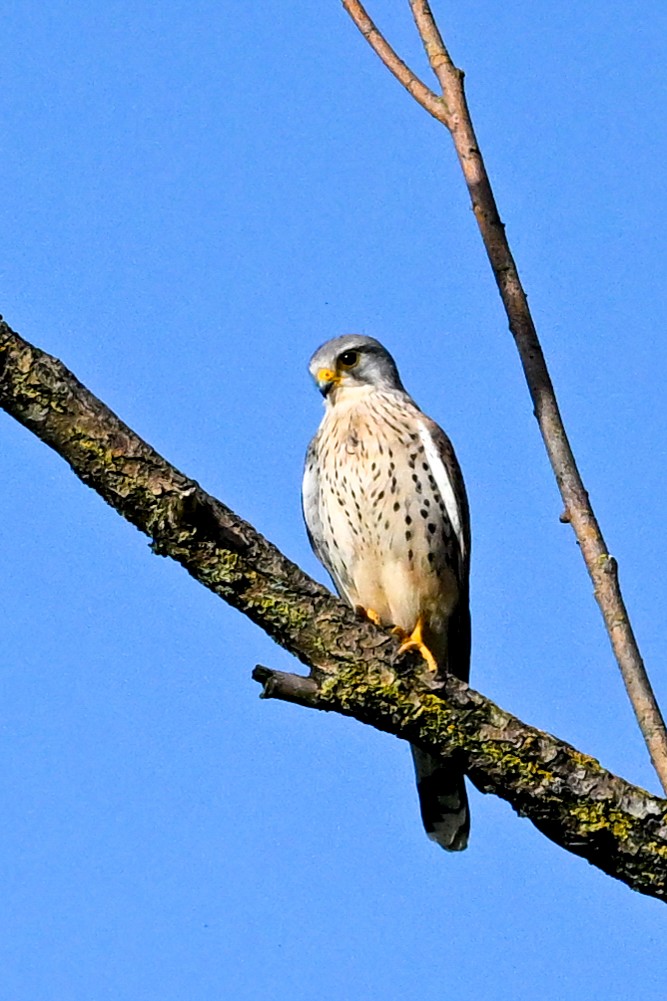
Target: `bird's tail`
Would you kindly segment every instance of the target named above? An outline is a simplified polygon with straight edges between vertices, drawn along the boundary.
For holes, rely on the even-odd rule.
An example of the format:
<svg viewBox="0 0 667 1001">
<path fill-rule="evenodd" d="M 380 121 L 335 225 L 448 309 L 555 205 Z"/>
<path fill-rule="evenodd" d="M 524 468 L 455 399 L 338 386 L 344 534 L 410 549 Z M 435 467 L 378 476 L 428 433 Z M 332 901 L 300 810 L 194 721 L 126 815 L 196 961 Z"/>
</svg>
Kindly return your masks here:
<svg viewBox="0 0 667 1001">
<path fill-rule="evenodd" d="M 428 837 L 448 851 L 461 851 L 467 847 L 470 825 L 469 809 L 463 770 L 453 760 L 445 761 L 434 757 L 416 747 L 411 747 L 415 767 L 422 820 Z"/>
</svg>

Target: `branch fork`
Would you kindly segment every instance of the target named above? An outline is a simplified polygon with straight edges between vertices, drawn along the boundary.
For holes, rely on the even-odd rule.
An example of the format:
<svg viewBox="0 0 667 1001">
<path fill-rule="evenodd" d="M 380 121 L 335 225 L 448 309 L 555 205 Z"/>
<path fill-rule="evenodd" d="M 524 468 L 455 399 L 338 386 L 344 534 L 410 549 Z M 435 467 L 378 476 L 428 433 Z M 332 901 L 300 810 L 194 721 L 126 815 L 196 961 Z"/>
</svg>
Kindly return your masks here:
<svg viewBox="0 0 667 1001">
<path fill-rule="evenodd" d="M 448 128 L 462 170 L 480 232 L 522 364 L 540 430 L 564 504 L 560 522 L 572 524 L 623 680 L 656 773 L 667 793 L 667 730 L 636 641 L 620 587 L 615 559 L 610 556 L 572 452 L 546 362 L 518 272 L 497 207 L 465 97 L 463 71 L 454 65 L 427 0 L 408 0 L 432 71 L 440 87 L 440 95 L 429 89 L 401 59 L 370 18 L 360 0 L 343 0 L 343 6 L 384 64 L 425 110 Z"/>
<path fill-rule="evenodd" d="M 152 540 L 153 550 L 176 560 L 198 581 L 252 619 L 270 636 L 312 669 L 309 678 L 259 667 L 253 673 L 265 696 L 353 717 L 443 757 L 463 755 L 470 780 L 482 791 L 497 794 L 553 841 L 644 894 L 667 900 L 667 802 L 604 770 L 594 759 L 550 735 L 525 724 L 455 678 L 448 678 L 445 687 L 434 692 L 417 673 L 421 659 L 415 652 L 400 658 L 395 640 L 314 582 L 241 518 L 168 463 L 79 382 L 62 363 L 34 347 L 0 321 L 0 406 L 63 457 L 78 477 Z M 618 661 L 662 783 L 667 782 L 667 741 L 664 725 L 646 677 L 618 587 L 615 559 L 609 555 L 579 476 L 561 420 L 550 379 L 471 124 L 462 88 L 463 74 L 451 62 L 426 0 L 409 0 L 442 94 L 433 93 L 397 56 L 356 0 L 343 2 L 373 48 L 416 100 L 451 131 L 476 215 L 522 361 L 540 426 L 560 488 L 566 513 L 582 549 Z"/>
</svg>

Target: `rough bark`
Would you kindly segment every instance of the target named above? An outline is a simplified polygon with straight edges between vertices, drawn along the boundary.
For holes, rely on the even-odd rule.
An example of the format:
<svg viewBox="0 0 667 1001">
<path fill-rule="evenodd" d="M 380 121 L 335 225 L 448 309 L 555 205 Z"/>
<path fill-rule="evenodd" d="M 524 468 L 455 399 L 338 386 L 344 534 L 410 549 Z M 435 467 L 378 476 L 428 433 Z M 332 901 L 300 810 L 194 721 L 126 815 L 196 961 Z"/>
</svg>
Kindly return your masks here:
<svg viewBox="0 0 667 1001">
<path fill-rule="evenodd" d="M 0 406 L 59 453 L 83 482 L 97 491 L 113 508 L 151 538 L 154 552 L 177 559 L 192 576 L 249 617 L 312 670 L 308 678 L 257 668 L 254 677 L 264 685 L 264 696 L 285 699 L 309 707 L 339 712 L 414 743 L 436 755 L 461 755 L 468 774 L 479 789 L 502 797 L 552 840 L 640 892 L 663 899 L 667 896 L 667 803 L 603 769 L 597 761 L 553 737 L 523 723 L 453 678 L 444 690 L 433 690 L 422 674 L 418 655 L 397 656 L 397 642 L 382 630 L 363 620 L 302 572 L 248 524 L 163 459 L 93 395 L 59 361 L 27 343 L 2 322 L 0 326 Z"/>
</svg>

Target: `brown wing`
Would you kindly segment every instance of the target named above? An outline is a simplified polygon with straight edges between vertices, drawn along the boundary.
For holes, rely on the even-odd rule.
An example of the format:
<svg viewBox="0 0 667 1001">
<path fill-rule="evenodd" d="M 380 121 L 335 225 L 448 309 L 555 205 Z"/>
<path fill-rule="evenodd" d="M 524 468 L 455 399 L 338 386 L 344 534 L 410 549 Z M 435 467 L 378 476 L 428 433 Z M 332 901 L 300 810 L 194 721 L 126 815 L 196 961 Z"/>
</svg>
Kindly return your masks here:
<svg viewBox="0 0 667 1001">
<path fill-rule="evenodd" d="M 471 642 L 471 630 L 469 600 L 469 577 L 471 540 L 469 507 L 462 473 L 452 444 L 445 432 L 430 418 L 423 419 L 435 448 L 436 460 L 440 461 L 446 482 L 450 485 L 459 519 L 459 531 L 456 535 L 456 570 L 459 587 L 459 600 L 449 620 L 448 633 L 448 670 L 456 676 L 467 682 L 469 677 Z M 438 469 L 433 469 L 435 480 L 439 482 Z"/>
</svg>

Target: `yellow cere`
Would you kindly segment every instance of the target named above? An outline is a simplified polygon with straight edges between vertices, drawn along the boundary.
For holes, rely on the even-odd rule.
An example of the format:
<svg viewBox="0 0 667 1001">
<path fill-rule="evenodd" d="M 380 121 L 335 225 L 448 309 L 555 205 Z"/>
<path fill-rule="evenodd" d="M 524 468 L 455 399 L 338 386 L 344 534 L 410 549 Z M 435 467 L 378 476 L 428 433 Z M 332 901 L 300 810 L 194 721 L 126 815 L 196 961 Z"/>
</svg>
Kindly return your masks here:
<svg viewBox="0 0 667 1001">
<path fill-rule="evenodd" d="M 340 375 L 330 369 L 324 368 L 317 371 L 317 379 L 318 383 L 326 384 L 340 381 Z"/>
</svg>

